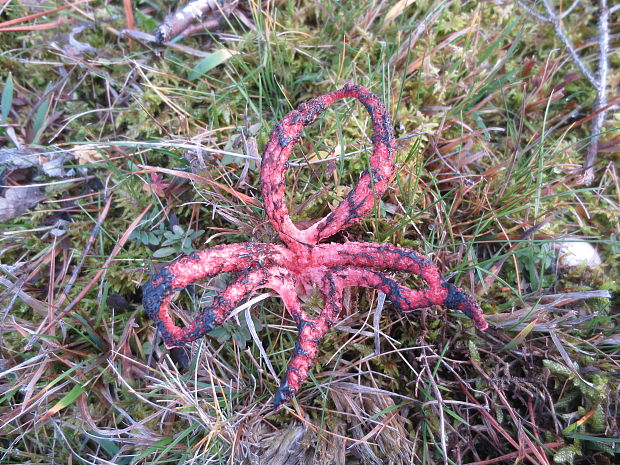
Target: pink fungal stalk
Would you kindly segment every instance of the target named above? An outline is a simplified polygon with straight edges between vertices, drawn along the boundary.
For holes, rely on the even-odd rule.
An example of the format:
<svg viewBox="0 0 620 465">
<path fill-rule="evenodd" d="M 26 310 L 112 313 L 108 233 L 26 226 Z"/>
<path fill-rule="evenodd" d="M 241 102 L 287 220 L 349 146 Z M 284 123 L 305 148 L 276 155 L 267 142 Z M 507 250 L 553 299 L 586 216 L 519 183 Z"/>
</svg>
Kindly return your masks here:
<svg viewBox="0 0 620 465">
<path fill-rule="evenodd" d="M 306 379 L 319 350 L 322 339 L 340 315 L 344 287 L 360 286 L 380 290 L 401 311 L 408 312 L 436 305 L 462 311 L 473 320 L 477 329 L 484 330 L 488 325 L 477 302 L 461 289 L 447 282 L 428 259 L 412 250 L 387 244 L 351 242 L 343 243 L 319 243 L 325 239 L 355 223 L 368 214 L 387 188 L 395 170 L 393 158 L 395 143 L 392 124 L 385 106 L 377 96 L 361 86 L 349 83 L 341 89 L 318 97 L 300 105 L 284 117 L 273 129 L 262 158 L 261 187 L 267 217 L 285 244 L 243 243 L 216 246 L 182 258 L 161 270 L 143 288 L 143 305 L 148 314 L 157 325 L 168 348 L 182 345 L 199 338 L 226 320 L 231 311 L 258 289 L 267 288 L 275 290 L 282 298 L 287 310 L 298 326 L 299 336 L 284 378 L 273 399 L 276 408 L 294 396 Z M 313 122 L 334 101 L 348 97 L 357 98 L 370 113 L 373 126 L 373 148 L 369 170 L 362 173 L 358 182 L 341 203 L 328 215 L 305 230 L 298 229 L 291 220 L 284 197 L 287 161 L 304 128 Z M 169 313 L 169 304 L 174 294 L 196 281 L 225 273 L 234 273 L 234 281 L 187 327 L 176 326 Z M 311 316 L 302 309 L 298 296 L 305 295 L 315 287 L 323 296 L 324 306 L 319 315 Z M 402 286 L 385 273 L 398 271 L 419 275 L 429 287 L 416 291 Z"/>
</svg>

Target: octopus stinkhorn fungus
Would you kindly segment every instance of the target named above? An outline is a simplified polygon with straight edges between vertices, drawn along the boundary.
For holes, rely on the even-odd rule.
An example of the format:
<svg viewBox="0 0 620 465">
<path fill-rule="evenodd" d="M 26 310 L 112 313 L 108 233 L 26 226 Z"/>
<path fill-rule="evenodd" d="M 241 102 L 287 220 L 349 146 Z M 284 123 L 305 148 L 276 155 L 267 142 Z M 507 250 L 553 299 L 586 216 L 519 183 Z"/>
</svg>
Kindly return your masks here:
<svg viewBox="0 0 620 465">
<path fill-rule="evenodd" d="M 226 320 L 232 310 L 257 289 L 268 288 L 275 290 L 282 298 L 286 308 L 298 327 L 299 336 L 285 375 L 274 397 L 275 408 L 293 397 L 306 379 L 319 350 L 321 340 L 340 315 L 344 288 L 350 286 L 374 288 L 384 293 L 394 306 L 406 312 L 438 305 L 464 312 L 481 331 L 488 327 L 480 307 L 472 297 L 443 278 L 437 267 L 426 258 L 412 250 L 388 244 L 354 242 L 340 243 L 320 243 L 325 239 L 355 223 L 368 214 L 387 188 L 395 170 L 393 158 L 395 145 L 392 123 L 385 106 L 378 96 L 361 86 L 349 83 L 342 88 L 310 100 L 287 114 L 273 129 L 263 155 L 260 175 L 263 200 L 267 217 L 281 238 L 283 245 L 253 242 L 219 245 L 182 258 L 162 269 L 143 288 L 143 305 L 150 318 L 156 323 L 168 348 L 182 345 L 199 338 Z M 360 101 L 370 114 L 374 131 L 372 152 L 369 169 L 361 174 L 359 181 L 332 212 L 305 230 L 298 229 L 290 218 L 285 199 L 285 173 L 294 144 L 299 140 L 302 130 L 335 101 L 350 96 Z M 233 273 L 233 280 L 189 326 L 181 327 L 175 325 L 168 308 L 173 295 L 195 281 L 215 276 L 221 273 Z M 306 295 L 316 288 L 324 298 L 324 306 L 318 315 L 310 315 L 302 308 L 298 296 Z M 426 289 L 414 290 L 402 286 L 385 272 L 408 272 L 419 276 L 429 285 Z"/>
</svg>

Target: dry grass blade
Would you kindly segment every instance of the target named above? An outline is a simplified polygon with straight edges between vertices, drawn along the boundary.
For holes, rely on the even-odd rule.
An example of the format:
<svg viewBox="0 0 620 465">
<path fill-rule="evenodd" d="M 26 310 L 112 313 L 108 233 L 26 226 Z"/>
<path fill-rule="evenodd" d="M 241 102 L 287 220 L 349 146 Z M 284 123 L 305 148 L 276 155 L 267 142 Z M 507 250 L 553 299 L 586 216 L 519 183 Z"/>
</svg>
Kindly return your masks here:
<svg viewBox="0 0 620 465">
<path fill-rule="evenodd" d="M 39 31 L 53 29 L 57 28 L 62 25 L 65 21 L 62 17 L 57 19 L 46 23 L 42 23 L 34 25 L 30 25 L 7 27 L 0 27 L 0 33 L 16 32 Z"/>
<path fill-rule="evenodd" d="M 140 166 L 146 170 L 145 172 L 159 172 L 169 174 L 178 177 L 209 185 L 228 193 L 239 200 L 245 205 L 259 206 L 260 204 L 257 200 L 237 191 L 236 190 L 225 185 L 199 175 L 176 170 L 172 170 L 164 168 L 144 165 Z"/>
<path fill-rule="evenodd" d="M 35 13 L 11 20 L 4 21 L 0 23 L 0 29 L 4 29 L 10 26 L 33 20 L 34 19 L 59 12 L 60 11 L 79 5 L 87 3 L 94 1 L 95 0 L 82 0 L 77 2 L 76 2 L 65 5 L 49 10 Z"/>
</svg>

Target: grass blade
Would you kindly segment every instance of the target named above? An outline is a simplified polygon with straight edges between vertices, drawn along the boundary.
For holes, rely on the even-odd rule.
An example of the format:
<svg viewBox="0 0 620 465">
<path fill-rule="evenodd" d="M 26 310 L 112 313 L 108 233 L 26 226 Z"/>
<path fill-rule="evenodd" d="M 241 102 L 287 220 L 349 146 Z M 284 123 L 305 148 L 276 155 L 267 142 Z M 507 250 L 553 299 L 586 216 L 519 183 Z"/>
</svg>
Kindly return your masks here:
<svg viewBox="0 0 620 465">
<path fill-rule="evenodd" d="M 214 68 L 225 62 L 238 53 L 228 49 L 221 49 L 214 52 L 197 63 L 190 73 L 189 78 L 192 81 L 197 79 L 207 73 Z"/>
<path fill-rule="evenodd" d="M 2 117 L 0 121 L 4 121 L 7 119 L 12 106 L 14 90 L 14 86 L 11 72 L 8 76 L 7 77 L 0 102 L 1 114 Z"/>
</svg>

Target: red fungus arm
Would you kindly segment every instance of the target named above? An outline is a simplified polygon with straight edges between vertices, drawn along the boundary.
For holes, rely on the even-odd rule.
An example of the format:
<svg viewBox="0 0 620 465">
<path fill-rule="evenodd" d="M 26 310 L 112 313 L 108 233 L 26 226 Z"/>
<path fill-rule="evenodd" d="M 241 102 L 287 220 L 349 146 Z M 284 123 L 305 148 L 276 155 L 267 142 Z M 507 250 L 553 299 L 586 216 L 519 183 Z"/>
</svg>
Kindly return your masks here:
<svg viewBox="0 0 620 465">
<path fill-rule="evenodd" d="M 321 343 L 325 335 L 336 319 L 341 309 L 342 295 L 342 287 L 338 286 L 331 271 L 326 269 L 316 275 L 316 270 L 309 269 L 308 273 L 315 279 L 319 290 L 323 295 L 324 307 L 318 317 L 310 317 L 304 311 L 300 312 L 300 317 L 296 320 L 298 327 L 298 340 L 293 350 L 293 354 L 281 383 L 274 397 L 274 408 L 279 408 L 281 404 L 292 398 L 306 380 L 318 354 Z"/>
<path fill-rule="evenodd" d="M 300 243 L 313 245 L 358 221 L 370 212 L 374 204 L 374 200 L 380 198 L 387 188 L 394 171 L 393 155 L 395 146 L 392 124 L 386 108 L 378 96 L 361 86 L 349 83 L 341 89 L 305 102 L 289 113 L 274 127 L 263 155 L 261 170 L 261 187 L 266 214 L 283 241 L 293 249 Z M 291 221 L 285 201 L 285 173 L 288 161 L 294 145 L 299 139 L 302 129 L 310 124 L 330 105 L 337 100 L 348 97 L 354 97 L 363 103 L 371 116 L 373 127 L 373 151 L 370 161 L 370 172 L 364 171 L 356 185 L 334 211 L 306 230 L 299 230 Z"/>
<path fill-rule="evenodd" d="M 487 329 L 488 325 L 484 318 L 480 307 L 473 298 L 463 290 L 445 281 L 438 268 L 425 257 L 410 249 L 385 244 L 348 242 L 344 244 L 328 244 L 315 246 L 312 251 L 312 260 L 316 263 L 320 263 L 328 267 L 341 267 L 344 271 L 340 273 L 339 285 L 352 286 L 374 287 L 387 294 L 385 290 L 376 286 L 380 284 L 379 275 L 385 277 L 384 273 L 373 274 L 377 271 L 383 270 L 408 272 L 420 276 L 429 286 L 428 290 L 414 291 L 398 286 L 414 305 L 406 304 L 401 305 L 393 301 L 397 307 L 406 312 L 435 305 L 442 305 L 448 308 L 462 311 L 473 320 L 477 328 L 481 330 Z M 398 285 L 394 280 L 389 279 L 391 285 Z M 371 285 L 364 284 L 364 279 L 368 279 Z M 369 272 L 361 275 L 360 271 Z M 422 292 L 422 294 L 409 294 Z"/>
<path fill-rule="evenodd" d="M 366 268 L 374 268 L 395 271 L 402 271 L 418 275 L 431 286 L 439 286 L 443 279 L 437 267 L 424 256 L 410 249 L 394 246 L 390 244 L 348 242 L 341 244 L 337 243 L 321 244 L 312 249 L 312 261 L 328 267 L 341 266 L 354 266 Z"/>
<path fill-rule="evenodd" d="M 299 313 L 295 278 L 289 270 L 274 263 L 284 253 L 279 246 L 257 243 L 241 243 L 217 246 L 178 260 L 157 273 L 143 288 L 143 305 L 148 315 L 157 325 L 167 347 L 175 347 L 197 339 L 224 321 L 232 310 L 255 290 L 268 287 L 277 291 L 293 314 Z M 235 272 L 239 275 L 234 282 L 214 298 L 213 304 L 207 308 L 189 325 L 183 328 L 176 325 L 169 312 L 169 305 L 174 294 L 195 282 L 225 272 Z"/>
<path fill-rule="evenodd" d="M 327 269 L 320 267 L 308 269 L 309 278 L 319 285 L 326 305 L 318 318 L 310 318 L 303 315 L 298 324 L 298 341 L 281 384 L 274 397 L 274 405 L 277 409 L 281 404 L 292 398 L 307 378 L 310 370 L 317 356 L 321 341 L 338 316 L 342 299 L 342 290 L 346 287 L 364 287 L 376 289 L 386 294 L 387 299 L 397 308 L 405 313 L 437 305 L 441 305 L 451 309 L 461 311 L 472 319 L 477 329 L 484 330 L 488 327 L 480 308 L 473 298 L 461 289 L 445 281 L 428 260 L 408 249 L 392 248 L 392 253 L 405 252 L 406 260 L 397 260 L 392 262 L 392 269 L 411 272 L 421 276 L 429 283 L 430 287 L 425 289 L 413 290 L 403 286 L 380 271 L 352 266 L 334 266 Z M 373 263 L 376 267 L 382 265 L 380 256 L 375 256 Z M 370 256 L 357 261 L 371 260 Z M 378 249 L 384 258 L 386 252 Z M 409 262 L 409 270 L 405 264 L 409 260 L 414 260 Z M 388 257 L 385 263 L 391 263 Z"/>
<path fill-rule="evenodd" d="M 428 288 L 417 290 L 413 290 L 401 285 L 393 279 L 387 276 L 383 272 L 365 268 L 349 267 L 333 269 L 334 280 L 337 288 L 352 287 L 362 287 L 373 288 L 385 293 L 387 298 L 397 308 L 406 313 L 436 305 L 440 305 L 450 309 L 461 311 L 472 319 L 477 329 L 484 330 L 489 326 L 484 318 L 480 307 L 471 296 L 461 289 L 442 279 L 437 285 L 432 285 Z"/>
</svg>

